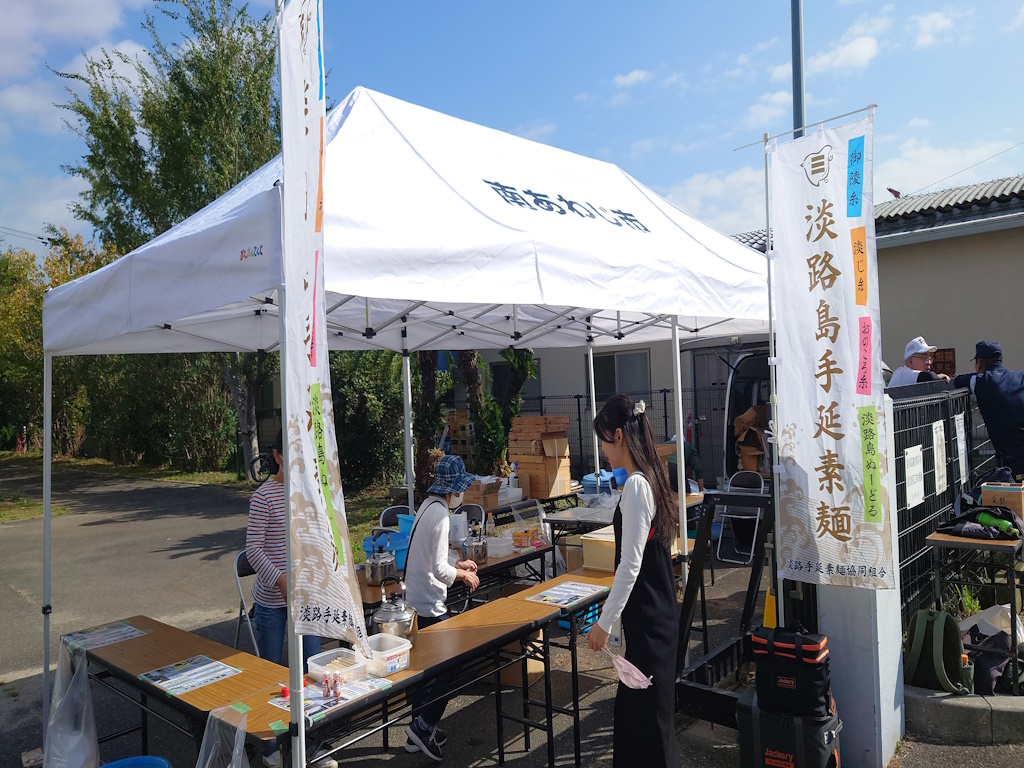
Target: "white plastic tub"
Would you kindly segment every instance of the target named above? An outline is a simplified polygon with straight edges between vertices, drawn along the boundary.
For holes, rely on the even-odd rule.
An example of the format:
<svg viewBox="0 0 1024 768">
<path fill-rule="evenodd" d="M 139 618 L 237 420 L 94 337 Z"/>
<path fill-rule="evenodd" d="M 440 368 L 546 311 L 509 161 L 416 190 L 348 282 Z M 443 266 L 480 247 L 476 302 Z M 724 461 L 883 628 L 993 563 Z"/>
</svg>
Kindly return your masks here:
<svg viewBox="0 0 1024 768">
<path fill-rule="evenodd" d="M 488 550 L 488 556 L 493 557 L 504 557 L 512 554 L 513 548 L 512 539 L 504 537 L 490 537 L 486 539 Z"/>
<path fill-rule="evenodd" d="M 341 675 L 343 685 L 366 676 L 367 660 L 352 650 L 344 648 L 338 648 L 317 654 L 308 658 L 308 677 L 321 682 L 328 672 L 334 672 Z"/>
<path fill-rule="evenodd" d="M 384 677 L 407 668 L 410 663 L 410 656 L 412 645 L 409 641 L 389 634 L 380 633 L 370 636 L 367 640 L 372 652 L 372 658 L 367 661 L 367 671 L 369 675 L 376 677 Z"/>
</svg>

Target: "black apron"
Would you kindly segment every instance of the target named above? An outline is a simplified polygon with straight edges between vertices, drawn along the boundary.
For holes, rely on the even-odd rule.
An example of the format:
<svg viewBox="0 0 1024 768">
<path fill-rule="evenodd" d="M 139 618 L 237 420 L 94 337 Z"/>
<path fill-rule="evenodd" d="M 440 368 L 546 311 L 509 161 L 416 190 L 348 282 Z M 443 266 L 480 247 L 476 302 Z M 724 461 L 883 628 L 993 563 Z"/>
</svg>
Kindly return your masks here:
<svg viewBox="0 0 1024 768">
<path fill-rule="evenodd" d="M 613 764 L 616 768 L 641 765 L 678 767 L 680 763 L 675 731 L 675 672 L 678 638 L 678 608 L 671 553 L 655 539 L 653 527 L 645 547 L 640 571 L 621 616 L 622 632 L 625 643 L 625 658 L 647 675 L 653 677 L 651 686 L 643 690 L 630 689 L 619 682 L 614 707 Z M 617 504 L 613 519 L 615 538 L 615 564 L 617 568 L 621 558 L 622 514 Z"/>
</svg>

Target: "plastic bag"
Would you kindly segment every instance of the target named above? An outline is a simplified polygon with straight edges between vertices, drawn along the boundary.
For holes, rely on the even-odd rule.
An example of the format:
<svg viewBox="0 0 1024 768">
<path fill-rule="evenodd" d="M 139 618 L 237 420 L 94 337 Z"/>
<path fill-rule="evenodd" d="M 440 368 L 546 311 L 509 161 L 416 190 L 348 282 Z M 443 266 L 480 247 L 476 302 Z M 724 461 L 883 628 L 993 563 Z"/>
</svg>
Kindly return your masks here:
<svg viewBox="0 0 1024 768">
<path fill-rule="evenodd" d="M 89 685 L 88 666 L 84 650 L 70 644 L 66 638 L 62 638 L 57 670 L 51 701 L 50 716 L 44 744 L 44 768 L 98 768 L 100 761 L 94 713 Z"/>
<path fill-rule="evenodd" d="M 959 622 L 961 633 L 967 633 L 976 624 L 981 634 L 989 636 L 995 635 L 1001 631 L 1011 635 L 1010 612 L 1010 605 L 993 605 Z M 1019 641 L 1024 640 L 1024 625 L 1019 617 L 1014 617 L 1017 627 L 1017 636 Z"/>
<path fill-rule="evenodd" d="M 228 707 L 221 707 L 210 712 L 198 758 L 195 768 L 250 768 L 245 753 L 246 715 Z"/>
<path fill-rule="evenodd" d="M 634 665 L 623 657 L 612 653 L 607 647 L 603 649 L 611 658 L 619 680 L 627 687 L 633 689 L 645 689 L 651 686 L 652 682 L 652 676 L 646 676 Z"/>
</svg>

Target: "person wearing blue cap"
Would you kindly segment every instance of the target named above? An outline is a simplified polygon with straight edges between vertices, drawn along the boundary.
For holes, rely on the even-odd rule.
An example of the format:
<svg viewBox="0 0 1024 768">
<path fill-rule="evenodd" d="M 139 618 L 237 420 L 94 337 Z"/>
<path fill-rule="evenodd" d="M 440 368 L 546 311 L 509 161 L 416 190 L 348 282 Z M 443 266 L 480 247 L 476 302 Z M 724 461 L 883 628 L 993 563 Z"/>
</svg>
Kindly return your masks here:
<svg viewBox="0 0 1024 768">
<path fill-rule="evenodd" d="M 1000 345 L 993 341 L 981 341 L 976 344 L 975 373 L 958 375 L 953 381 L 954 387 L 969 387 L 976 398 L 1000 465 L 1009 467 L 1016 480 L 1024 480 L 1024 372 L 1006 369 L 1002 364 L 1003 351 Z"/>
<path fill-rule="evenodd" d="M 461 457 L 446 454 L 439 460 L 434 473 L 434 482 L 428 489 L 428 497 L 420 506 L 411 532 L 405 572 L 406 600 L 417 612 L 418 628 L 425 628 L 448 618 L 446 601 L 448 588 L 458 580 L 464 581 L 472 592 L 479 584 L 476 562 L 469 560 L 458 561 L 452 566 L 448 558 L 450 527 L 449 510 L 458 508 L 462 503 L 464 491 L 470 487 L 477 477 L 467 472 Z M 447 704 L 447 697 L 437 697 L 428 688 L 413 695 L 411 702 L 415 716 L 406 730 L 406 752 L 422 752 L 435 761 L 443 760 L 441 748 L 448 738 L 438 726 Z"/>
</svg>

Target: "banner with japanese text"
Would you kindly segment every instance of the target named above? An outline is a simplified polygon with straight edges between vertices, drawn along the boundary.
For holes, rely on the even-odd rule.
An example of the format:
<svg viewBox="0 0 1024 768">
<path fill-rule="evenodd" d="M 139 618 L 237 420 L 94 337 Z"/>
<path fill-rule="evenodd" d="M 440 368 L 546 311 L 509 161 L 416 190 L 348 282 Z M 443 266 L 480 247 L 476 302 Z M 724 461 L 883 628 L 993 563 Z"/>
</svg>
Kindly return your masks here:
<svg viewBox="0 0 1024 768">
<path fill-rule="evenodd" d="M 771 149 L 771 215 L 774 257 L 778 404 L 774 427 L 780 462 L 778 526 L 779 567 L 783 577 L 804 582 L 879 589 L 895 587 L 891 508 L 885 485 L 891 459 L 886 450 L 880 346 L 878 281 L 874 234 L 872 182 L 873 114 L 845 126 L 821 130 Z"/>
<path fill-rule="evenodd" d="M 366 632 L 349 540 L 334 423 L 325 327 L 323 237 L 323 166 L 325 110 L 321 0 L 289 0 L 279 17 L 281 64 L 282 142 L 284 163 L 282 280 L 284 287 L 285 328 L 282 353 L 285 382 L 284 420 L 290 490 L 290 528 L 293 583 L 289 601 L 296 632 L 365 642 Z"/>
</svg>

